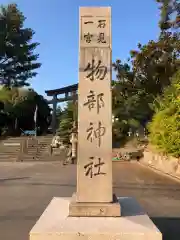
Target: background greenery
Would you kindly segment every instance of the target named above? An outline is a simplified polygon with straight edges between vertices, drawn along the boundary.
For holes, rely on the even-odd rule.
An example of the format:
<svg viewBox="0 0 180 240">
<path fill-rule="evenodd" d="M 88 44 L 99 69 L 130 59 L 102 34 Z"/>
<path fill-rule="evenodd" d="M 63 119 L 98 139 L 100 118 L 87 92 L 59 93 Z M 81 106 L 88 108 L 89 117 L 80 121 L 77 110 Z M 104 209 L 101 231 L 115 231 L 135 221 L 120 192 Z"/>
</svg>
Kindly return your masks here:
<svg viewBox="0 0 180 240">
<path fill-rule="evenodd" d="M 6 129 L 6 133 L 12 135 L 20 134 L 20 127 L 24 130 L 30 129 L 34 129 L 34 112 L 37 104 L 38 108 L 38 120 L 37 125 L 40 129 L 40 133 L 46 130 L 49 124 L 50 110 L 45 99 L 39 95 L 32 89 L 24 88 L 30 85 L 29 80 L 37 74 L 36 70 L 42 65 L 37 62 L 39 55 L 33 52 L 40 43 L 33 42 L 33 37 L 35 33 L 31 28 L 25 28 L 24 25 L 25 17 L 21 11 L 18 8 L 16 4 L 8 4 L 10 5 L 0 7 L 0 78 L 1 82 L 0 97 L 0 132 L 2 133 L 3 129 Z"/>
<path fill-rule="evenodd" d="M 160 18 L 159 23 L 159 36 L 157 41 L 151 39 L 143 46 L 140 42 L 136 49 L 130 51 L 129 57 L 125 63 L 119 59 L 115 60 L 112 64 L 113 70 L 116 74 L 116 78 L 112 82 L 112 103 L 113 115 L 115 120 L 113 124 L 113 138 L 115 142 L 122 142 L 127 140 L 128 133 L 131 129 L 132 134 L 143 129 L 148 129 L 150 142 L 162 151 L 176 156 L 180 155 L 179 111 L 180 105 L 180 75 L 179 71 L 180 67 L 180 2 L 177 0 L 156 0 Z M 50 110 L 45 100 L 34 91 L 29 91 L 23 87 L 30 85 L 29 80 L 37 74 L 36 70 L 42 65 L 38 61 L 39 56 L 33 52 L 40 43 L 32 42 L 35 32 L 29 28 L 24 28 L 23 24 L 25 18 L 16 5 L 10 5 L 1 7 L 0 16 L 0 43 L 3 47 L 0 51 L 0 76 L 4 81 L 4 86 L 0 93 L 0 101 L 5 104 L 0 104 L 1 111 L 0 120 L 1 129 L 8 124 L 8 129 L 14 129 L 15 123 L 15 119 L 18 119 L 19 127 L 33 127 L 33 116 L 36 103 L 39 107 L 38 116 L 40 129 L 45 129 L 49 126 Z M 69 138 L 72 128 L 73 120 L 77 121 L 77 104 L 74 106 L 72 102 L 68 102 L 64 109 L 58 108 L 57 115 L 57 129 L 58 133 L 63 139 L 65 143 L 69 143 Z"/>
</svg>

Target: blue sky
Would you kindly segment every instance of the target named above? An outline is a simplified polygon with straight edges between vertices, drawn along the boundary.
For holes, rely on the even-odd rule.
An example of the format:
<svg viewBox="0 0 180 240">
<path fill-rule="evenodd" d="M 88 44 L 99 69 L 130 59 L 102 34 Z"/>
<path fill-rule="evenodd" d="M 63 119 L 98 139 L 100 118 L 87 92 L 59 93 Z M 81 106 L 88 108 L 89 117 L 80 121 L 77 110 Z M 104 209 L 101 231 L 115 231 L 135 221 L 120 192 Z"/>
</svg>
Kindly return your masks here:
<svg viewBox="0 0 180 240">
<path fill-rule="evenodd" d="M 126 60 L 129 55 L 129 51 L 136 48 L 138 42 L 146 43 L 151 39 L 157 39 L 159 30 L 158 27 L 159 14 L 158 7 L 155 0 L 108 0 L 40 0 L 17 0 L 16 2 L 21 10 L 27 18 L 24 26 L 31 27 L 35 32 L 34 41 L 38 41 L 40 44 L 36 51 L 40 54 L 39 60 L 42 64 L 42 66 L 38 71 L 38 76 L 31 80 L 32 87 L 40 94 L 45 95 L 44 91 L 48 89 L 53 89 L 76 83 L 78 82 L 78 54 L 79 8 L 81 6 L 112 6 L 112 48 L 113 60 L 119 59 Z M 0 0 L 0 4 L 12 3 L 12 1 L 4 0 Z"/>
</svg>

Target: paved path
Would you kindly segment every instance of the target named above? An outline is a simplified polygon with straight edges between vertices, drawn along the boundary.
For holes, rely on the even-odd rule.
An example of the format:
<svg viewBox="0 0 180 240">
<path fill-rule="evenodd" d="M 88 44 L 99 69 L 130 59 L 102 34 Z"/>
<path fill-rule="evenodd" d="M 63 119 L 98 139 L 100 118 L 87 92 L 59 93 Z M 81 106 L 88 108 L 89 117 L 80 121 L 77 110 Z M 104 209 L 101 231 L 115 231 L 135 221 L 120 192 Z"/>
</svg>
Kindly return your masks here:
<svg viewBox="0 0 180 240">
<path fill-rule="evenodd" d="M 0 239 L 5 240 L 28 240 L 28 233 L 48 204 L 54 196 L 70 197 L 75 190 L 76 180 L 76 172 L 75 165 L 63 166 L 59 163 L 0 163 Z M 165 240 L 169 239 L 174 240 L 180 239 L 180 184 L 177 182 L 158 174 L 146 168 L 141 166 L 137 163 L 113 163 L 114 191 L 119 196 L 134 196 L 151 216 L 153 220 L 164 233 L 165 235 Z"/>
</svg>

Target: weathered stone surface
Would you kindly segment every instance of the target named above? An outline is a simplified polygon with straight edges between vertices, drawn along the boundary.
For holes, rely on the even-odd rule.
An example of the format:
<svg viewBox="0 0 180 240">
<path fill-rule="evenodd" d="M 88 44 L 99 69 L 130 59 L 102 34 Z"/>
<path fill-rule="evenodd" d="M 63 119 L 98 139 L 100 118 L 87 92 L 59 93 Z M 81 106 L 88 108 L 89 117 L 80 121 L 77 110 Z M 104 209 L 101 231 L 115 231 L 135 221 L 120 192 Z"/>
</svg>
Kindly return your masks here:
<svg viewBox="0 0 180 240">
<path fill-rule="evenodd" d="M 64 198 L 54 198 L 31 231 L 30 234 L 30 240 L 66 240 L 79 239 L 84 240 L 88 239 L 95 240 L 110 240 L 108 239 L 114 240 L 118 239 L 125 240 L 162 240 L 162 235 L 153 223 L 146 214 L 139 206 L 135 200 L 131 198 L 121 198 L 119 199 L 122 209 L 123 217 L 68 217 L 69 207 L 68 208 L 70 198 L 62 199 Z"/>
<path fill-rule="evenodd" d="M 79 23 L 80 33 L 80 47 L 84 47 L 88 48 L 91 47 L 100 47 L 98 48 L 104 47 L 111 48 L 111 7 L 80 7 L 79 12 L 80 19 Z M 99 37 L 99 33 L 100 33 L 104 36 L 103 40 L 105 41 L 98 41 Z M 85 40 L 89 39 L 92 41 L 87 41 Z"/>
<path fill-rule="evenodd" d="M 77 175 L 77 192 L 76 196 L 77 202 L 89 202 L 93 203 L 101 202 L 105 203 L 112 202 L 112 136 L 112 114 L 111 91 L 111 19 L 111 13 L 110 8 L 88 8 L 89 12 L 86 8 L 80 8 L 80 47 L 79 70 L 78 108 L 78 152 Z M 101 33 L 102 41 L 98 42 L 97 35 Z"/>
<path fill-rule="evenodd" d="M 92 203 L 84 202 L 86 203 L 77 202 L 76 198 L 76 194 L 74 194 L 70 202 L 69 207 L 69 216 L 74 217 L 72 216 L 79 217 L 93 217 L 91 216 L 98 217 L 120 217 L 121 215 L 121 207 L 118 200 L 114 194 L 113 201 L 114 202 L 104 203 Z"/>
<path fill-rule="evenodd" d="M 109 77 L 110 78 L 106 77 L 103 81 L 99 80 L 92 82 L 84 77 L 86 73 L 82 72 L 80 73 L 79 94 L 79 107 L 78 111 L 79 115 L 79 126 L 78 147 L 78 160 L 77 169 L 78 173 L 77 178 L 77 202 L 112 202 L 112 142 L 111 108 L 110 73 L 108 73 Z M 110 54 L 109 50 L 102 50 L 95 48 L 91 49 L 82 49 L 81 54 L 81 65 L 84 69 L 84 63 L 85 65 L 93 54 L 96 63 L 99 58 L 102 62 L 102 65 L 106 63 L 106 61 L 110 61 Z M 97 103 L 94 103 L 95 107 L 89 110 L 88 105 L 84 106 L 82 105 L 88 101 L 87 96 L 91 94 L 90 91 L 92 90 L 95 95 L 95 99 L 97 100 L 99 94 L 104 94 L 103 98 L 104 106 L 99 109 L 99 113 L 97 113 Z M 90 171 L 87 177 L 86 175 L 88 168 L 86 171 L 84 168 L 87 164 L 92 162 L 94 161 L 92 168 L 92 173 Z M 88 140 L 87 138 L 90 133 L 86 132 L 92 127 L 92 134 Z M 96 167 L 94 166 L 100 162 L 103 164 Z M 99 170 L 101 172 L 96 177 L 94 174 L 98 173 Z M 104 130 L 104 135 L 98 137 L 98 134 L 102 135 Z M 96 133 L 97 137 L 94 137 Z M 91 160 L 91 157 L 95 159 Z M 89 176 L 92 174 L 93 176 Z"/>
</svg>

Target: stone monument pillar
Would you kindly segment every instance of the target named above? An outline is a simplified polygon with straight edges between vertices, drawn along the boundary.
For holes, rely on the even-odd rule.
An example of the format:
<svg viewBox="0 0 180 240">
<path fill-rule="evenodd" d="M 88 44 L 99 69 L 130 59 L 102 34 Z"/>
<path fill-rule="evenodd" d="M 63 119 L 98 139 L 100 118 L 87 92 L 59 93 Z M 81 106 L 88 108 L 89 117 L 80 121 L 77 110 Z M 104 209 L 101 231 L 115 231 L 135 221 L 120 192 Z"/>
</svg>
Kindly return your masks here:
<svg viewBox="0 0 180 240">
<path fill-rule="evenodd" d="M 79 239 L 84 240 L 88 239 L 95 240 L 99 239 L 144 240 L 150 239 L 157 240 L 162 240 L 162 235 L 136 201 L 135 199 L 126 197 L 117 198 L 113 196 L 112 187 L 112 131 L 111 96 L 111 7 L 99 7 L 95 8 L 83 7 L 80 10 L 80 48 L 79 71 L 78 110 L 79 117 L 78 122 L 78 151 L 77 174 L 77 189 L 72 198 L 53 198 L 53 199 L 36 224 L 30 232 L 30 240 L 62 240 Z"/>
<path fill-rule="evenodd" d="M 78 107 L 78 151 L 77 174 L 77 190 L 70 205 L 70 216 L 120 216 L 120 206 L 112 192 L 112 125 L 111 80 L 111 64 L 112 60 L 111 37 L 111 7 L 105 8 L 80 8 L 80 14 L 79 19 L 80 25 L 79 64 Z"/>
<path fill-rule="evenodd" d="M 105 11 L 98 11 L 102 9 L 91 9 L 90 13 L 88 8 L 80 8 L 80 49 L 79 72 L 79 81 L 78 116 L 78 129 L 79 133 L 78 146 L 77 184 L 77 202 L 112 202 L 112 121 L 111 86 L 111 9 L 109 8 L 103 9 Z"/>
</svg>

